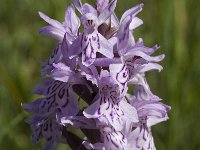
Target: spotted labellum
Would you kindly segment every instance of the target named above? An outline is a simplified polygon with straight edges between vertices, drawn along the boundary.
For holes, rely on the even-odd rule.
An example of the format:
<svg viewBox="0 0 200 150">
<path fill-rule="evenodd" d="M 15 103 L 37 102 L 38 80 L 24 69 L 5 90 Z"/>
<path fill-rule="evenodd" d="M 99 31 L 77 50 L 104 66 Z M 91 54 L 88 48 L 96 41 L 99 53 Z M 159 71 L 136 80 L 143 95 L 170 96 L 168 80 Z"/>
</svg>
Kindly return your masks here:
<svg viewBox="0 0 200 150">
<path fill-rule="evenodd" d="M 59 143 L 66 144 L 74 150 L 156 150 L 151 127 L 168 119 L 167 113 L 170 111 L 170 106 L 163 104 L 160 98 L 152 93 L 146 79 L 146 73 L 152 70 L 156 70 L 160 72 L 163 68 L 157 63 L 164 59 L 164 54 L 153 56 L 153 53 L 159 49 L 159 46 L 148 47 L 144 45 L 142 38 L 135 40 L 134 35 L 134 30 L 144 23 L 137 15 L 143 8 L 143 4 L 138 5 L 125 11 L 120 20 L 115 13 L 115 9 L 117 5 L 117 0 L 96 0 L 96 4 L 93 6 L 87 3 L 83 4 L 80 0 L 74 0 L 67 8 L 64 21 L 62 22 L 52 19 L 39 11 L 39 16 L 49 24 L 40 30 L 40 34 L 49 36 L 57 40 L 58 44 L 48 59 L 43 65 L 41 69 L 41 75 L 43 79 L 33 91 L 33 93 L 38 95 L 38 99 L 30 103 L 22 103 L 23 109 L 32 115 L 27 122 L 32 129 L 32 141 L 34 145 L 44 140 L 43 150 L 52 150 L 56 148 Z M 79 130 L 86 136 L 82 139 L 76 134 L 72 128 Z M 133 91 L 128 88 L 131 86 Z"/>
</svg>

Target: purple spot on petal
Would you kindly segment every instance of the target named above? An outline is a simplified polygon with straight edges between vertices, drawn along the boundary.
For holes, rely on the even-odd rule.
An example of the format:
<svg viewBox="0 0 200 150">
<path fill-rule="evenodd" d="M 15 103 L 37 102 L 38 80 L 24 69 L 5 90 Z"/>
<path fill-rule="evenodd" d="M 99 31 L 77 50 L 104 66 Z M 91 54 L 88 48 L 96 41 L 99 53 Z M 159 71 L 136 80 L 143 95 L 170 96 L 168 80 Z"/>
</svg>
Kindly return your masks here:
<svg viewBox="0 0 200 150">
<path fill-rule="evenodd" d="M 84 41 L 86 42 L 88 38 L 87 36 L 84 36 Z"/>
<path fill-rule="evenodd" d="M 98 115 L 101 115 L 101 108 L 99 108 L 98 111 Z"/>
<path fill-rule="evenodd" d="M 92 40 L 95 41 L 96 41 L 96 37 L 92 36 Z"/>
<path fill-rule="evenodd" d="M 110 102 L 108 100 L 108 107 L 106 109 L 107 111 L 110 107 Z"/>
<path fill-rule="evenodd" d="M 100 39 L 98 34 L 97 32 L 97 37 L 98 49 L 100 49 Z"/>
</svg>

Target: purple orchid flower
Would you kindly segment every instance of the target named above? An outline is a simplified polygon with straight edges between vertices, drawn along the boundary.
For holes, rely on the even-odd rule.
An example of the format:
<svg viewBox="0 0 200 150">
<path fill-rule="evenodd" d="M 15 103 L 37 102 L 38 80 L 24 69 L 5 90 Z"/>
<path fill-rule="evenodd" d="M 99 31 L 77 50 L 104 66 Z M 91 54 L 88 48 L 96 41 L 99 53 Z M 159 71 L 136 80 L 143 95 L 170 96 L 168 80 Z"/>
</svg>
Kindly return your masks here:
<svg viewBox="0 0 200 150">
<path fill-rule="evenodd" d="M 122 150 L 126 149 L 127 144 L 127 140 L 122 133 L 123 132 L 118 132 L 109 127 L 104 127 L 102 131 L 103 139 L 105 150 L 109 149 L 113 149 L 113 150 L 115 149 Z"/>
<path fill-rule="evenodd" d="M 110 2 L 110 3 L 105 9 L 104 7 L 104 11 L 98 15 L 97 10 L 93 7 L 91 5 L 87 4 L 82 5 L 80 1 L 78 2 L 75 1 L 75 5 L 77 8 L 81 13 L 82 14 L 81 21 L 84 27 L 84 31 L 73 43 L 70 48 L 72 53 L 70 54 L 70 58 L 72 58 L 76 56 L 82 52 L 82 62 L 85 66 L 89 66 L 94 62 L 96 57 L 96 53 L 98 52 L 109 58 L 113 58 L 114 57 L 112 44 L 108 42 L 109 41 L 98 32 L 98 27 L 103 23 L 110 17 L 113 12 L 116 5 L 117 0 L 114 0 Z"/>
<path fill-rule="evenodd" d="M 119 53 L 125 48 L 128 46 L 133 46 L 135 43 L 134 38 L 131 32 L 136 28 L 142 24 L 143 24 L 143 21 L 137 17 L 136 16 L 138 13 L 142 11 L 143 5 L 144 4 L 140 4 L 126 11 L 122 16 L 120 21 L 119 28 L 117 35 L 118 41 L 117 46 L 118 44 L 118 49 Z"/>
<path fill-rule="evenodd" d="M 93 144 L 86 140 L 83 143 L 85 147 L 89 150 L 95 149 L 96 150 L 128 150 L 127 147 L 127 140 L 123 134 L 122 132 L 118 131 L 116 131 L 112 128 L 108 126 L 105 126 L 101 128 L 102 139 L 102 143 L 95 143 Z"/>
<path fill-rule="evenodd" d="M 47 116 L 52 113 L 56 113 L 57 117 L 60 118 L 64 115 L 65 116 L 74 116 L 78 113 L 79 109 L 79 105 L 77 99 L 76 101 L 75 95 L 71 88 L 70 84 L 69 84 L 59 81 L 54 80 L 50 78 L 46 78 L 42 83 L 40 83 L 34 91 L 35 94 L 43 95 L 45 97 L 36 100 L 35 102 L 28 104 L 23 104 L 24 109 L 27 111 L 37 115 L 43 115 Z"/>
<path fill-rule="evenodd" d="M 142 125 L 138 127 L 133 131 L 131 133 L 128 137 L 128 143 L 127 150 L 129 149 L 140 150 L 144 149 L 145 150 L 156 150 L 155 143 L 154 145 L 154 141 L 151 131 L 151 129 L 146 127 L 143 125 Z"/>
<path fill-rule="evenodd" d="M 65 63 L 71 70 L 75 70 L 76 64 L 77 63 L 76 59 L 69 59 L 69 48 L 70 44 L 67 39 L 67 35 L 65 34 L 63 39 L 61 43 L 59 43 L 59 44 L 52 53 L 50 57 L 46 63 L 44 65 L 41 70 L 41 74 L 43 75 L 50 74 L 55 67 L 55 65 L 61 62 Z"/>
<path fill-rule="evenodd" d="M 124 95 L 120 92 L 120 89 L 118 84 L 110 76 L 109 72 L 105 71 L 102 71 L 98 82 L 99 90 L 100 90 L 94 101 L 96 101 L 94 103 L 84 110 L 83 114 L 88 118 L 97 118 L 102 121 L 99 125 L 105 124 L 109 124 L 118 131 L 122 130 L 124 124 L 124 120 L 130 120 L 130 122 L 137 122 L 138 120 L 136 111 L 134 107 L 124 101 L 123 100 Z M 131 116 L 130 118 L 130 114 L 132 114 Z"/>
<path fill-rule="evenodd" d="M 132 30 L 133 30 L 142 24 L 143 24 L 143 21 L 137 17 L 134 17 L 142 10 L 143 4 L 140 4 L 128 10 L 123 14 L 121 19 L 120 21 L 115 17 L 113 16 L 114 19 L 111 20 L 111 24 L 117 28 L 118 30 L 117 34 L 116 34 L 108 40 L 112 43 L 115 53 L 117 52 L 118 53 L 117 55 L 123 56 L 123 50 L 128 47 L 130 48 L 131 47 L 135 45 L 135 41 L 133 36 L 132 34 Z M 100 65 L 105 66 L 109 66 L 109 64 L 116 64 L 121 62 L 119 58 L 109 59 L 104 58 L 102 59 L 98 59 L 95 61 L 95 65 L 99 66 Z"/>
<path fill-rule="evenodd" d="M 136 124 L 134 124 L 130 125 L 136 128 L 132 131 L 131 130 L 132 127 L 129 127 L 129 130 L 125 132 L 128 133 L 127 140 L 128 138 L 128 147 L 131 148 L 138 150 L 143 149 L 147 149 L 154 150 L 156 149 L 154 143 L 153 137 L 151 131 L 151 126 L 155 125 L 159 123 L 167 120 L 168 118 L 167 112 L 170 110 L 170 107 L 162 103 L 157 99 L 155 101 L 155 97 L 154 96 L 150 97 L 150 94 L 148 98 L 149 99 L 137 99 L 137 97 L 133 96 L 129 97 L 128 99 L 129 103 L 137 109 L 138 116 L 140 121 Z M 143 91 L 137 91 L 140 92 L 145 92 Z"/>
<path fill-rule="evenodd" d="M 63 39 L 65 34 L 67 35 L 67 39 L 71 42 L 72 41 L 76 38 L 79 33 L 80 21 L 76 14 L 75 15 L 75 10 L 72 4 L 70 4 L 67 9 L 65 13 L 65 21 L 62 23 L 61 23 L 56 20 L 50 18 L 43 13 L 41 12 L 39 12 L 40 17 L 48 23 L 50 25 L 44 27 L 40 30 L 40 34 L 47 35 L 52 37 L 56 39 L 61 42 Z"/>
<path fill-rule="evenodd" d="M 46 61 L 41 69 L 41 75 L 44 75 L 48 74 L 52 71 L 54 67 L 53 68 L 53 63 L 59 63 L 62 59 L 63 57 L 61 49 L 61 45 L 59 44 L 53 51 L 51 54 L 51 55 L 48 60 L 49 61 Z"/>
<path fill-rule="evenodd" d="M 63 126 L 59 124 L 58 123 L 55 116 L 53 115 L 51 115 L 47 117 L 40 116 L 36 116 L 34 115 L 31 119 L 27 121 L 30 125 L 32 129 L 33 133 L 32 134 L 32 142 L 33 144 L 37 144 L 41 139 L 44 139 L 45 140 L 45 144 L 43 148 L 43 150 L 51 150 L 55 148 L 59 142 L 63 141 L 62 138 L 62 130 Z"/>
</svg>

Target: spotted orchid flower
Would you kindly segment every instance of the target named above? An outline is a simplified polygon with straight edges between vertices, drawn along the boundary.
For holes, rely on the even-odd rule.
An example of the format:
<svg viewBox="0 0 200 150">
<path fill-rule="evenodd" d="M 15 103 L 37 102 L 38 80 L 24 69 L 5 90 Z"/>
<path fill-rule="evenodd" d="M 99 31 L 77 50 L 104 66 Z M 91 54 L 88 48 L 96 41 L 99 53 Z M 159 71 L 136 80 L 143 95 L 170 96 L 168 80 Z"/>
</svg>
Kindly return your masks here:
<svg viewBox="0 0 200 150">
<path fill-rule="evenodd" d="M 71 4 L 70 4 L 67 9 L 65 13 L 65 19 L 63 23 L 61 23 L 56 20 L 50 18 L 43 13 L 41 12 L 39 12 L 40 17 L 50 25 L 44 27 L 39 31 L 40 33 L 41 34 L 50 36 L 57 40 L 61 42 L 63 40 L 65 33 L 66 35 L 68 40 L 71 42 L 78 36 L 79 32 L 80 23 L 80 19 L 78 17 L 75 12 L 74 6 Z"/>
<path fill-rule="evenodd" d="M 101 128 L 102 139 L 102 143 L 96 143 L 92 144 L 92 143 L 86 140 L 83 143 L 85 147 L 89 150 L 95 149 L 96 150 L 128 150 L 127 147 L 127 140 L 123 134 L 122 132 L 118 131 L 116 131 L 112 128 L 108 126 L 105 126 Z"/>
<path fill-rule="evenodd" d="M 59 118 L 60 118 L 64 115 L 65 116 L 74 116 L 78 113 L 79 109 L 78 101 L 76 99 L 75 95 L 72 90 L 70 84 L 69 84 L 59 81 L 54 80 L 50 78 L 48 78 L 38 85 L 34 91 L 35 94 L 43 95 L 45 97 L 36 100 L 35 102 L 28 104 L 23 104 L 23 106 L 25 110 L 34 114 L 41 115 L 45 115 L 47 116 L 52 113 L 56 113 Z"/>
<path fill-rule="evenodd" d="M 63 39 L 62 42 L 60 42 L 53 52 L 51 54 L 50 58 L 48 60 L 43 66 L 41 70 L 41 74 L 43 75 L 50 74 L 53 70 L 55 67 L 55 65 L 61 62 L 62 62 L 68 66 L 70 70 L 75 70 L 77 61 L 76 61 L 75 57 L 74 59 L 69 59 L 69 48 L 70 44 L 68 40 L 67 39 L 67 35 L 65 34 Z"/>
<path fill-rule="evenodd" d="M 142 41 L 140 41 L 132 47 L 128 49 L 127 49 L 125 53 L 121 55 L 121 63 L 118 62 L 117 64 L 111 64 L 109 67 L 111 71 L 113 78 L 114 76 L 116 80 L 123 85 L 127 84 L 142 85 L 145 89 L 147 92 L 149 89 L 149 88 L 147 84 L 146 85 L 145 74 L 146 72 L 152 70 L 156 70 L 161 71 L 163 67 L 156 63 L 159 62 L 164 59 L 164 55 L 155 56 L 150 56 L 150 54 L 158 49 L 158 47 L 156 46 L 152 48 L 149 48 L 144 46 Z"/>
<path fill-rule="evenodd" d="M 70 54 L 70 58 L 72 58 L 76 56 L 81 53 L 82 53 L 82 62 L 85 66 L 89 66 L 94 62 L 96 57 L 96 53 L 98 52 L 105 56 L 105 57 L 112 58 L 114 57 L 112 44 L 104 37 L 98 32 L 98 27 L 108 19 L 113 12 L 116 5 L 117 0 L 114 0 L 110 2 L 110 3 L 105 9 L 104 7 L 104 11 L 98 15 L 97 10 L 93 7 L 91 5 L 87 4 L 82 5 L 81 3 L 76 2 L 75 4 L 82 15 L 81 17 L 81 21 L 84 27 L 84 31 L 83 32 L 73 43 L 70 48 L 72 53 Z"/>
<path fill-rule="evenodd" d="M 99 125 L 106 124 L 110 124 L 118 131 L 122 130 L 125 120 L 130 120 L 130 122 L 136 122 L 138 121 L 137 114 L 135 108 L 123 100 L 123 96 L 117 83 L 112 78 L 107 71 L 102 71 L 101 74 L 99 82 L 99 93 L 96 97 L 94 103 L 84 110 L 83 114 L 88 118 L 97 118 L 102 121 Z M 131 113 L 131 118 L 130 116 Z"/>
<path fill-rule="evenodd" d="M 133 46 L 135 43 L 134 36 L 133 38 L 132 32 L 134 29 L 138 27 L 142 24 L 143 24 L 143 21 L 137 17 L 136 16 L 138 13 L 142 11 L 143 5 L 144 4 L 140 4 L 128 10 L 122 15 L 119 26 L 118 28 L 119 28 L 117 35 L 118 42 L 117 45 L 117 47 L 120 55 L 124 49 L 125 48 L 128 46 Z"/>
<path fill-rule="evenodd" d="M 138 99 L 137 97 L 133 96 L 129 96 L 128 100 L 130 104 L 136 108 L 137 110 L 138 115 L 139 119 L 139 123 L 135 124 L 133 124 L 133 127 L 136 128 L 132 131 L 131 132 L 132 128 L 129 128 L 129 131 L 126 133 L 129 133 L 127 137 L 129 145 L 127 146 L 130 148 L 137 149 L 135 150 L 147 149 L 152 150 L 156 150 L 154 143 L 153 137 L 151 131 L 151 126 L 155 125 L 161 122 L 168 120 L 168 116 L 167 113 L 170 109 L 170 107 L 169 106 L 162 103 L 157 99 L 155 99 L 155 97 L 151 95 L 150 94 L 146 100 L 143 96 L 143 99 Z M 139 93 L 136 95 L 143 95 L 139 92 L 145 92 L 143 91 L 136 91 Z"/>
<path fill-rule="evenodd" d="M 116 34 L 109 39 L 109 40 L 112 44 L 114 48 L 114 52 L 121 57 L 123 63 L 123 61 L 124 49 L 127 49 L 128 46 L 129 48 L 135 45 L 135 40 L 132 34 L 132 31 L 143 23 L 143 21 L 137 17 L 136 16 L 138 13 L 142 11 L 143 5 L 144 4 L 140 4 L 126 11 L 122 16 L 120 22 L 116 17 L 116 20 L 114 16 L 113 15 L 111 23 L 117 30 L 117 34 Z M 95 65 L 99 66 L 100 65 L 104 66 L 108 66 L 111 64 L 117 64 L 121 62 L 119 58 L 115 57 L 114 59 L 97 59 L 99 60 L 95 61 Z"/>
<path fill-rule="evenodd" d="M 125 150 L 127 146 L 127 140 L 123 134 L 122 132 L 116 131 L 113 129 L 109 127 L 104 127 L 101 132 L 102 132 L 103 137 L 103 141 L 105 149 L 105 150 L 109 149 L 116 150 L 114 149 L 119 150 Z"/>
<path fill-rule="evenodd" d="M 145 46 L 144 45 L 141 39 L 139 42 L 132 47 L 126 50 L 126 52 L 121 56 L 123 60 L 122 60 L 126 65 L 128 69 L 130 74 L 131 74 L 130 76 L 134 75 L 135 73 L 136 72 L 140 74 L 142 74 L 148 71 L 152 70 L 156 70 L 160 71 L 162 70 L 162 66 L 158 65 L 157 62 L 159 62 L 163 60 L 165 56 L 163 54 L 158 56 L 149 56 L 152 54 L 148 52 L 151 51 L 155 51 L 160 47 L 156 46 L 152 48 L 149 48 Z"/>
<path fill-rule="evenodd" d="M 136 44 L 130 35 L 131 31 L 143 23 L 139 18 L 135 17 L 135 15 L 141 11 L 143 6 L 143 4 L 141 4 L 129 10 L 124 13 L 121 19 L 121 23 L 117 35 L 118 42 L 117 43 L 117 48 L 123 64 L 126 66 L 129 73 L 129 77 L 130 83 L 132 80 L 133 84 L 135 80 L 139 80 L 138 77 L 143 76 L 144 73 L 150 70 L 157 70 L 161 71 L 162 70 L 162 66 L 158 65 L 157 62 L 159 62 L 163 60 L 164 59 L 164 55 L 154 56 L 156 57 L 150 56 L 153 52 L 160 48 L 157 45 L 151 48 L 144 46 L 143 41 L 142 39 L 138 39 L 140 40 Z"/>
<path fill-rule="evenodd" d="M 145 150 L 156 150 L 155 143 L 154 145 L 154 141 L 151 131 L 151 129 L 146 127 L 147 126 L 142 125 L 138 127 L 133 131 L 131 133 L 128 137 L 128 144 L 127 149 L 142 150 L 142 149 Z"/>
<path fill-rule="evenodd" d="M 32 142 L 33 144 L 37 144 L 41 139 L 44 139 L 45 143 L 43 150 L 51 150 L 55 148 L 59 142 L 63 141 L 62 138 L 62 130 L 63 126 L 57 123 L 56 117 L 53 115 L 49 115 L 51 116 L 43 116 L 45 117 L 39 116 L 34 116 L 29 120 L 26 122 L 29 123 L 31 127 L 33 132 L 32 135 Z"/>
<path fill-rule="evenodd" d="M 47 61 L 43 63 L 43 67 L 41 69 L 41 74 L 44 75 L 45 75 L 51 72 L 53 68 L 53 63 L 57 63 L 61 61 L 63 57 L 61 49 L 61 45 L 59 44 L 53 51 L 51 54 L 51 55 Z"/>
</svg>

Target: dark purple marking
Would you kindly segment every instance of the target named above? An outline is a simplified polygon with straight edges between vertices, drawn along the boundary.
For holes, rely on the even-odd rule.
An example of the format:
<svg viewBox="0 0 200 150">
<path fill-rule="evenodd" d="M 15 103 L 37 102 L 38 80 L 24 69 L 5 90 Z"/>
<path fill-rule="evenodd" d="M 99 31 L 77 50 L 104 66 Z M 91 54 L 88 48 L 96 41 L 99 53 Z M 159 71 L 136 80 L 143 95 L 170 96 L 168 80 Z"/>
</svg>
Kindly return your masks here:
<svg viewBox="0 0 200 150">
<path fill-rule="evenodd" d="M 106 101 L 106 97 L 104 95 L 103 99 L 104 103 L 108 102 Z M 109 97 L 108 100 L 109 102 Z"/>
<path fill-rule="evenodd" d="M 136 141 L 136 146 L 139 150 L 140 146 L 138 144 L 139 138 L 137 136 Z"/>
<path fill-rule="evenodd" d="M 62 112 L 61 108 L 57 108 L 57 110 L 59 113 L 63 113 Z"/>
<path fill-rule="evenodd" d="M 97 32 L 97 37 L 98 49 L 102 48 L 100 46 L 100 39 L 98 34 Z"/>
<path fill-rule="evenodd" d="M 49 141 L 51 141 L 53 137 L 51 136 L 46 139 Z"/>
<path fill-rule="evenodd" d="M 55 81 L 49 92 L 51 92 L 48 94 L 53 94 L 62 84 L 63 83 L 59 81 Z"/>
<path fill-rule="evenodd" d="M 61 99 L 62 99 L 65 93 L 65 86 L 66 88 L 65 84 L 59 91 L 58 93 L 58 97 Z"/>
<path fill-rule="evenodd" d="M 83 50 L 83 55 L 85 55 L 84 63 L 87 59 L 86 52 L 87 48 L 88 50 L 89 42 Z"/>
<path fill-rule="evenodd" d="M 41 107 L 42 108 L 44 108 L 46 104 L 46 101 L 43 101 L 43 103 Z"/>
<path fill-rule="evenodd" d="M 144 129 L 143 135 L 143 139 L 146 141 L 147 140 L 145 136 L 145 132 L 148 132 L 144 130 L 146 129 Z"/>
<path fill-rule="evenodd" d="M 84 36 L 84 41 L 86 42 L 88 38 L 87 36 Z"/>
<path fill-rule="evenodd" d="M 54 103 L 55 101 L 55 95 L 53 95 L 53 100 L 50 104 L 48 108 L 48 113 Z"/>
<path fill-rule="evenodd" d="M 67 88 L 66 91 L 67 94 L 66 97 L 66 101 L 64 105 L 61 107 L 65 108 L 68 104 L 69 102 L 69 98 L 68 100 L 69 96 L 69 92 Z"/>
<path fill-rule="evenodd" d="M 91 39 L 89 39 L 90 46 L 91 50 L 90 54 L 90 58 L 94 58 L 92 56 L 94 53 L 94 49 L 92 45 Z"/>
<path fill-rule="evenodd" d="M 116 147 L 119 148 L 119 146 L 111 139 L 112 144 Z"/>
<path fill-rule="evenodd" d="M 114 0 L 113 0 L 110 4 L 108 8 L 109 11 L 111 11 L 111 7 L 112 7 L 114 2 L 116 1 Z"/>
<path fill-rule="evenodd" d="M 108 100 L 108 107 L 106 109 L 107 111 L 110 107 L 110 102 Z"/>
<path fill-rule="evenodd" d="M 43 128 L 44 131 L 47 131 L 48 129 L 48 124 L 46 123 Z"/>
<path fill-rule="evenodd" d="M 101 108 L 99 107 L 98 111 L 98 115 L 101 115 Z"/>
<path fill-rule="evenodd" d="M 41 138 L 42 137 L 42 133 L 43 123 L 40 128 L 39 136 L 40 137 L 36 139 L 38 140 L 36 141 L 40 140 L 38 139 Z"/>
<path fill-rule="evenodd" d="M 101 96 L 100 101 L 100 105 L 102 105 L 102 101 L 103 101 Z"/>
<path fill-rule="evenodd" d="M 151 143 L 150 145 L 150 141 L 149 140 L 148 149 L 150 149 Z"/>
<path fill-rule="evenodd" d="M 108 142 L 109 142 L 109 138 L 110 137 L 106 136 Z"/>
<path fill-rule="evenodd" d="M 92 36 L 92 40 L 95 41 L 96 41 L 96 37 Z"/>
</svg>

